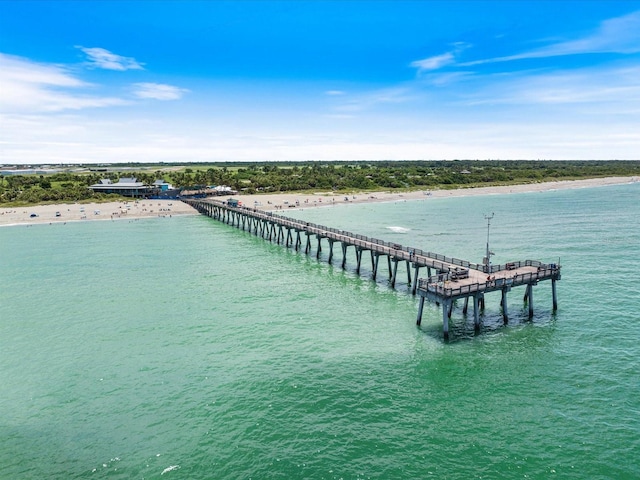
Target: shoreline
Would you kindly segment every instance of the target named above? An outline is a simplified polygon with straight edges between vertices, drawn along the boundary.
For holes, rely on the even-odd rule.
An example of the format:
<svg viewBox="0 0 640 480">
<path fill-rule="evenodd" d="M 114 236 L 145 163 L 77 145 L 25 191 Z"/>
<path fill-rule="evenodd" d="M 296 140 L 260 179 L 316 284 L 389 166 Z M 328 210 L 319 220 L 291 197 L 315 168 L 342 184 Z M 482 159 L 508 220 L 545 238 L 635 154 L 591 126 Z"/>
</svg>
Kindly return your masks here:
<svg viewBox="0 0 640 480">
<path fill-rule="evenodd" d="M 352 194 L 337 194 L 333 192 L 316 192 L 311 194 L 289 193 L 259 194 L 246 195 L 240 194 L 234 196 L 245 206 L 265 211 L 286 210 L 290 208 L 307 208 L 366 203 L 374 203 L 437 198 L 463 197 L 468 196 L 542 192 L 563 189 L 588 188 L 640 182 L 640 177 L 609 177 L 578 180 L 564 180 L 552 182 L 442 190 L 421 190 L 400 193 L 390 192 L 364 192 Z M 179 200 L 132 200 L 106 203 L 40 205 L 27 207 L 0 208 L 0 227 L 79 221 L 134 219 L 191 215 L 198 215 L 197 210 Z M 223 201 L 229 197 L 217 197 Z"/>
<path fill-rule="evenodd" d="M 640 177 L 631 176 L 627 177 L 610 177 L 575 180 L 563 180 L 552 182 L 468 188 L 459 188 L 448 190 L 439 189 L 433 190 L 419 190 L 408 192 L 366 192 L 346 194 L 337 194 L 333 192 L 316 192 L 311 194 L 291 193 L 257 194 L 246 195 L 238 194 L 232 197 L 239 200 L 243 206 L 265 211 L 281 210 L 285 211 L 291 208 L 309 208 L 364 203 L 372 203 L 414 200 L 433 198 L 447 198 L 486 195 L 497 195 L 523 193 L 532 193 L 564 189 L 589 188 L 624 184 L 640 182 Z M 220 199 L 226 200 L 227 196 Z"/>
</svg>

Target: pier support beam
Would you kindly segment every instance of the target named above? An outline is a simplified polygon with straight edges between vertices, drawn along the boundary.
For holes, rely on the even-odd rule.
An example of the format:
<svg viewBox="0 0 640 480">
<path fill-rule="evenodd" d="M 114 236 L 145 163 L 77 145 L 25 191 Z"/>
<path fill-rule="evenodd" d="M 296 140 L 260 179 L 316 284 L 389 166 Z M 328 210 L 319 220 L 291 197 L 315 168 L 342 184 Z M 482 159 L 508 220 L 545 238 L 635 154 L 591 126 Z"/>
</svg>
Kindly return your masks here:
<svg viewBox="0 0 640 480">
<path fill-rule="evenodd" d="M 291 230 L 290 228 L 287 228 L 286 245 L 288 247 L 290 247 L 293 241 Z"/>
<path fill-rule="evenodd" d="M 508 316 L 507 295 L 507 289 L 503 288 L 502 292 L 502 296 L 501 303 L 502 307 L 503 321 L 505 325 L 508 324 Z"/>
<path fill-rule="evenodd" d="M 445 340 L 449 340 L 449 314 L 451 306 L 451 300 L 446 300 L 442 302 L 443 322 L 443 335 Z"/>
<path fill-rule="evenodd" d="M 556 311 L 558 307 L 557 293 L 556 286 L 556 279 L 552 279 L 552 295 L 553 307 L 553 311 Z"/>
<path fill-rule="evenodd" d="M 377 271 L 379 262 L 380 254 L 372 252 L 372 263 L 373 261 L 372 270 L 372 276 L 373 280 L 376 280 L 377 275 Z"/>
<path fill-rule="evenodd" d="M 346 243 L 342 242 L 342 256 L 343 254 L 341 268 L 344 269 L 345 269 L 346 262 L 347 250 L 348 245 Z"/>
<path fill-rule="evenodd" d="M 311 234 L 308 232 L 306 232 L 307 236 L 306 234 L 307 240 L 306 238 L 305 254 L 308 254 L 311 248 L 311 239 L 310 241 Z"/>
<path fill-rule="evenodd" d="M 480 322 L 479 315 L 480 305 L 479 305 L 481 300 L 480 295 L 474 295 L 473 298 L 474 321 L 474 328 L 476 332 L 478 332 L 480 328 Z"/>
<path fill-rule="evenodd" d="M 469 300 L 469 296 L 466 296 L 464 300 L 463 311 L 462 309 L 463 315 L 467 315 L 468 309 Z"/>
<path fill-rule="evenodd" d="M 528 305 L 528 317 L 531 319 L 533 316 L 533 285 L 531 284 L 527 284 L 526 291 L 526 301 Z"/>
<path fill-rule="evenodd" d="M 412 294 L 415 295 L 417 290 L 418 284 L 418 279 L 419 271 L 420 267 L 416 264 L 414 266 L 414 279 L 412 289 Z"/>
<path fill-rule="evenodd" d="M 364 250 L 360 247 L 356 246 L 355 248 L 356 252 L 356 259 L 357 263 L 356 268 L 356 274 L 360 274 L 361 263 L 363 251 Z"/>
<path fill-rule="evenodd" d="M 395 284 L 397 273 L 398 265 L 399 261 L 398 260 L 394 258 L 393 261 L 393 270 L 391 278 L 391 287 L 394 288 L 395 288 Z"/>
<path fill-rule="evenodd" d="M 419 306 L 418 309 L 417 320 L 416 324 L 420 327 L 421 323 L 423 311 L 425 301 L 425 297 L 424 296 L 420 296 Z"/>
<path fill-rule="evenodd" d="M 328 263 L 331 263 L 333 255 L 333 248 L 334 240 L 330 238 L 328 238 L 329 246 L 329 254 Z"/>
<path fill-rule="evenodd" d="M 280 244 L 281 239 L 284 244 L 285 240 L 284 227 L 281 225 L 280 225 L 278 230 L 277 237 L 277 244 Z"/>
</svg>

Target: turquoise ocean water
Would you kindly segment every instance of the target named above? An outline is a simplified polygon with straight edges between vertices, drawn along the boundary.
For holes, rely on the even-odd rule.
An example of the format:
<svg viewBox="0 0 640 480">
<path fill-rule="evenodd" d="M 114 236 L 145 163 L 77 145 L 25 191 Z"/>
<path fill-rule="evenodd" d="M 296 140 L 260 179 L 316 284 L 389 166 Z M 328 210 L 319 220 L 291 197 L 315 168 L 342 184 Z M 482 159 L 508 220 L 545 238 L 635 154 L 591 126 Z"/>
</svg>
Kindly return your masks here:
<svg viewBox="0 0 640 480">
<path fill-rule="evenodd" d="M 341 206 L 283 212 L 287 215 L 473 261 L 481 261 L 487 237 L 485 215 L 495 211 L 490 234 L 495 263 L 528 258 L 562 263 L 563 278 L 558 284 L 559 310 L 553 315 L 549 281 L 534 288 L 535 317 L 528 322 L 520 288 L 510 292 L 510 326 L 501 326 L 498 296 L 488 295 L 481 333 L 477 336 L 458 308 L 453 314 L 451 342 L 443 343 L 440 310 L 432 304 L 425 308 L 422 327 L 416 328 L 417 299 L 407 294 L 404 286 L 391 290 L 381 274 L 377 283 L 368 280 L 369 263 L 357 277 L 353 249 L 343 272 L 339 248 L 332 266 L 326 263 L 326 250 L 319 261 L 201 216 L 6 227 L 0 229 L 0 479 L 272 479 L 462 479 L 477 478 L 640 479 L 640 183 L 617 186 L 547 192 Z"/>
</svg>

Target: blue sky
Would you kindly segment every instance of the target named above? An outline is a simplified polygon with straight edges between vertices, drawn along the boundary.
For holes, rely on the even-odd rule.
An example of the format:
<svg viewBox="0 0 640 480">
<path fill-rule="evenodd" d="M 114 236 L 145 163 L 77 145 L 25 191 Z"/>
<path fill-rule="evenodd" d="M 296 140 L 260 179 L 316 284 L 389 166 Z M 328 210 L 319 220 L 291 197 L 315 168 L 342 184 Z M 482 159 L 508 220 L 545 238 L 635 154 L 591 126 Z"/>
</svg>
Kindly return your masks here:
<svg viewBox="0 0 640 480">
<path fill-rule="evenodd" d="M 207 161 L 435 159 L 640 159 L 640 1 L 319 1 L 29 1 L 0 1 L 0 164 Z"/>
</svg>

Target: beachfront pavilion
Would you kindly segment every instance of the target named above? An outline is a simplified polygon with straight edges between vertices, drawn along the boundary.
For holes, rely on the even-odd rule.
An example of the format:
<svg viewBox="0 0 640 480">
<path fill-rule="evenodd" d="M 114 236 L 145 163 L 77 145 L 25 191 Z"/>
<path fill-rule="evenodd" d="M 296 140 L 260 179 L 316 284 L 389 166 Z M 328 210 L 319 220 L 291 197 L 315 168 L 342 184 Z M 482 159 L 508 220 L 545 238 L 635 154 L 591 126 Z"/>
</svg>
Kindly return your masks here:
<svg viewBox="0 0 640 480">
<path fill-rule="evenodd" d="M 94 192 L 101 193 L 111 194 L 115 193 L 120 195 L 135 198 L 143 198 L 149 195 L 154 191 L 154 187 L 146 185 L 142 182 L 138 182 L 134 176 L 130 178 L 120 178 L 118 182 L 114 183 L 109 179 L 102 179 L 100 183 L 89 186 Z"/>
</svg>

